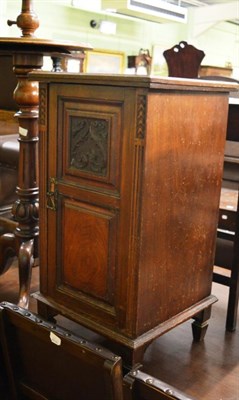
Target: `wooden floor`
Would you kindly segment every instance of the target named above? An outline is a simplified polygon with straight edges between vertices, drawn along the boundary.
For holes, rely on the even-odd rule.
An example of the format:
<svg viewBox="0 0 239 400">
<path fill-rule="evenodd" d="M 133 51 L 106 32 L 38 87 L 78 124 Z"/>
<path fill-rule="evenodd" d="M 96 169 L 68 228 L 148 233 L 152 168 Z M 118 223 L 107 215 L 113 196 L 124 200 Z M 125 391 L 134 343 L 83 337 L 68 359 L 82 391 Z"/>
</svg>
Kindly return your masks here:
<svg viewBox="0 0 239 400">
<path fill-rule="evenodd" d="M 213 306 L 210 324 L 204 342 L 200 343 L 193 343 L 191 331 L 191 320 L 185 323 L 154 341 L 148 348 L 145 354 L 143 370 L 174 386 L 199 400 L 239 400 L 239 317 L 238 320 L 238 330 L 233 333 L 225 332 L 225 323 L 228 288 L 217 284 L 213 284 L 213 292 L 220 300 Z M 9 271 L 0 277 L 0 301 L 6 300 L 12 302 L 17 302 L 18 290 L 18 273 L 17 268 L 11 268 Z M 84 336 L 88 336 L 89 339 L 98 341 L 99 337 L 85 329 L 59 316 L 58 323 Z M 38 289 L 38 269 L 34 268 L 33 272 L 32 287 L 32 293 Z M 31 297 L 30 306 L 31 311 L 36 311 L 36 305 L 35 300 Z"/>
</svg>

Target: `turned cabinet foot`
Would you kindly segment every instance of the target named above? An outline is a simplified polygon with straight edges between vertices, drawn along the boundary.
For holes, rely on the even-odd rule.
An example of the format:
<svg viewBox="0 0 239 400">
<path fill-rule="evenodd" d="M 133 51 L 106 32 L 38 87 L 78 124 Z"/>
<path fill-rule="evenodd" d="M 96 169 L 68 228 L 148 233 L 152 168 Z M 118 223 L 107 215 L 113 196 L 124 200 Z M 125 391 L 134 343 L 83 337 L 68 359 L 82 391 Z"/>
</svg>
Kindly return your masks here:
<svg viewBox="0 0 239 400">
<path fill-rule="evenodd" d="M 151 342 L 146 344 L 145 344 L 140 347 L 138 347 L 135 349 L 127 349 L 127 348 L 122 350 L 122 355 L 124 362 L 124 367 L 127 368 L 131 368 L 135 366 L 136 365 L 140 366 L 143 362 L 144 354 L 147 348 Z"/>
<path fill-rule="evenodd" d="M 54 317 L 59 314 L 58 313 L 56 310 L 40 301 L 37 301 L 37 311 L 40 316 L 48 321 L 55 323 L 56 323 L 56 319 Z"/>
<path fill-rule="evenodd" d="M 114 352 L 122 357 L 124 370 L 129 372 L 133 367 L 138 366 L 142 366 L 143 362 L 144 355 L 147 348 L 151 343 L 151 341 L 140 346 L 135 348 L 128 347 L 128 346 L 117 343 L 110 339 L 106 341 L 106 346 L 113 352 Z"/>
<path fill-rule="evenodd" d="M 192 329 L 193 339 L 196 343 L 197 342 L 203 341 L 204 338 L 207 330 L 209 321 L 211 314 L 211 307 L 208 307 L 195 316 L 194 315 L 194 320 L 195 320 L 192 324 Z"/>
</svg>

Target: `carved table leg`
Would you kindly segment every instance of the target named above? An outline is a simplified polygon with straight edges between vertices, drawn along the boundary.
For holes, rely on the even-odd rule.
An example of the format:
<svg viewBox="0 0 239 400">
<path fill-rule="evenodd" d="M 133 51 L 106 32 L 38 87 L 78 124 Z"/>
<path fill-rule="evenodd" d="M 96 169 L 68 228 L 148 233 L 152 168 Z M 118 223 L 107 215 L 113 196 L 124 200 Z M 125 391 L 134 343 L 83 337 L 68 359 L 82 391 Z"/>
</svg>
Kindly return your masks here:
<svg viewBox="0 0 239 400">
<path fill-rule="evenodd" d="M 194 341 L 198 342 L 203 340 L 205 336 L 208 326 L 208 322 L 210 318 L 211 314 L 211 307 L 208 307 L 202 311 L 194 317 L 195 321 L 192 323 L 192 327 L 193 337 Z"/>
<path fill-rule="evenodd" d="M 41 54 L 26 54 L 16 53 L 14 56 L 14 71 L 18 79 L 18 83 L 14 93 L 14 98 L 19 107 L 17 115 L 19 122 L 19 141 L 20 145 L 18 185 L 16 189 L 18 199 L 13 206 L 12 212 L 18 224 L 15 231 L 16 236 L 19 260 L 19 269 L 20 295 L 19 304 L 24 307 L 28 307 L 31 274 L 31 270 L 34 262 L 34 258 L 38 257 L 38 237 L 39 233 L 38 216 L 39 207 L 38 168 L 38 121 L 39 95 L 38 82 L 32 82 L 28 80 L 28 73 L 34 69 L 38 69 L 42 68 L 43 58 Z"/>
<path fill-rule="evenodd" d="M 18 199 L 13 206 L 12 212 L 15 218 L 16 226 L 14 233 L 5 233 L 1 236 L 0 245 L 1 254 L 0 265 L 0 271 L 1 273 L 9 267 L 13 256 L 18 256 L 19 270 L 20 292 L 19 304 L 23 307 L 27 308 L 29 303 L 29 295 L 31 274 L 31 270 L 34 263 L 34 259 L 38 257 L 38 237 L 39 233 L 38 216 L 39 207 L 38 200 L 39 195 L 38 180 L 38 119 L 39 97 L 38 82 L 28 81 L 28 73 L 34 69 L 38 69 L 42 68 L 43 58 L 42 54 L 29 53 L 16 53 L 13 59 L 14 71 L 18 79 L 18 83 L 14 93 L 14 98 L 19 107 L 19 110 L 16 115 L 19 121 L 19 140 L 20 146 L 19 153 L 18 184 L 16 190 Z"/>
<path fill-rule="evenodd" d="M 19 300 L 18 305 L 24 308 L 28 308 L 29 304 L 30 283 L 31 281 L 32 268 L 34 263 L 34 240 L 32 239 L 27 242 L 23 242 L 20 247 L 18 256 L 19 268 L 19 281 L 20 287 Z"/>
</svg>

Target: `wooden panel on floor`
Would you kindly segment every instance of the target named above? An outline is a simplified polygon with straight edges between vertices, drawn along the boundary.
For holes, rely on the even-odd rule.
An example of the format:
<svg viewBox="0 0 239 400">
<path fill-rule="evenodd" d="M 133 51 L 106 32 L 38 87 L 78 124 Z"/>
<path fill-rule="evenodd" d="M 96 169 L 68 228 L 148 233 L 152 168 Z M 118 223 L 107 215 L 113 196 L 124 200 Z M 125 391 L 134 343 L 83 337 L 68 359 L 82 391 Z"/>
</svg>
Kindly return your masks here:
<svg viewBox="0 0 239 400">
<path fill-rule="evenodd" d="M 239 371 L 239 329 L 232 333 L 225 331 L 225 318 L 227 306 L 228 288 L 215 283 L 213 285 L 213 293 L 217 296 L 219 300 L 212 308 L 212 315 L 207 334 L 203 342 L 199 343 L 193 343 L 191 333 L 191 321 L 183 324 L 154 341 L 148 348 L 145 354 L 144 361 L 144 371 L 162 380 L 193 397 L 199 400 L 239 400 L 239 385 L 238 381 Z M 7 273 L 0 277 L 0 301 L 7 300 L 7 301 L 16 302 L 18 297 L 18 271 L 16 267 L 10 269 Z M 91 340 L 97 340 L 104 345 L 104 340 L 94 333 L 62 317 L 58 317 L 58 323 L 65 327 L 74 331 L 79 334 L 86 336 Z M 38 290 L 38 268 L 33 268 L 32 291 Z M 30 298 L 30 310 L 36 311 L 35 299 Z"/>
</svg>

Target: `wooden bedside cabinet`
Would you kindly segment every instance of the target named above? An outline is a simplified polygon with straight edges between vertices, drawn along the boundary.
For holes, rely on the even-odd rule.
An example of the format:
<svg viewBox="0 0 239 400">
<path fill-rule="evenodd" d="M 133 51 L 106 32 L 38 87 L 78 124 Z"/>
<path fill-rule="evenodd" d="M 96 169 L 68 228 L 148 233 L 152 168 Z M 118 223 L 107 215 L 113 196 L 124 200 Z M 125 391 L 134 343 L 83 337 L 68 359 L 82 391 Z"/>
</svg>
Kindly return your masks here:
<svg viewBox="0 0 239 400">
<path fill-rule="evenodd" d="M 211 293 L 212 276 L 228 107 L 228 92 L 236 85 L 192 80 L 131 76 L 46 73 L 37 72 L 30 75 L 40 82 L 40 291 L 37 295 L 39 313 L 47 317 L 60 313 L 105 336 L 123 356 L 126 364 L 133 364 L 141 361 L 145 347 L 157 337 L 190 318 L 194 318 L 194 339 L 202 340 L 210 313 L 210 306 L 217 300 Z"/>
</svg>

